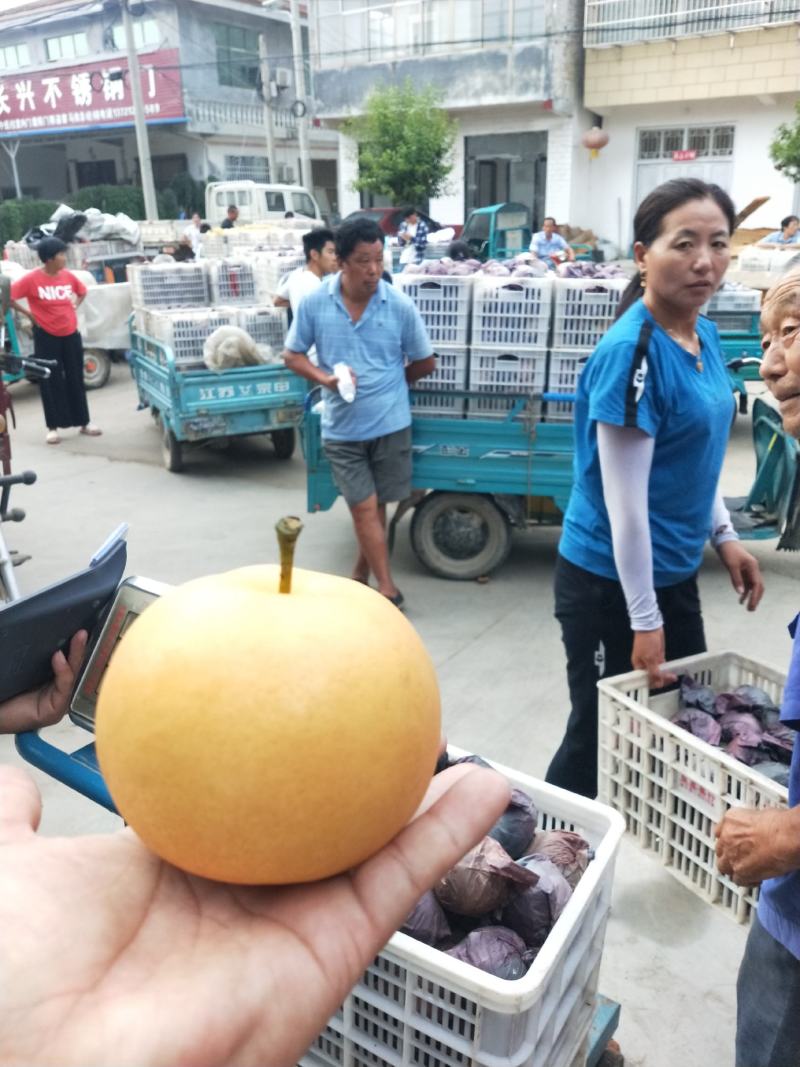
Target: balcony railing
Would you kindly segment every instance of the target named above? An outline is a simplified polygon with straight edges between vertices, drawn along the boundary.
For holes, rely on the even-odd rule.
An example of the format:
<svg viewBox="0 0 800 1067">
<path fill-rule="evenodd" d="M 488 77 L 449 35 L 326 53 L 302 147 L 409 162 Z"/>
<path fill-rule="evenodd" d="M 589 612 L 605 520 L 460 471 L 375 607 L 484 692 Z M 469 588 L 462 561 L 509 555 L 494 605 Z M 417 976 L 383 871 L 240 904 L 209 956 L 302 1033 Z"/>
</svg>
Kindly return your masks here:
<svg viewBox="0 0 800 1067">
<path fill-rule="evenodd" d="M 265 123 L 264 110 L 261 105 L 210 100 L 187 99 L 185 101 L 185 108 L 190 124 L 199 127 L 219 129 L 239 129 L 246 127 L 263 131 Z M 273 108 L 272 112 L 274 133 L 278 139 L 295 139 L 297 135 L 296 119 L 288 108 Z"/>
<path fill-rule="evenodd" d="M 720 33 L 790 23 L 798 20 L 799 0 L 722 0 L 713 4 L 707 0 L 585 0 L 584 46 L 593 47 Z"/>
</svg>

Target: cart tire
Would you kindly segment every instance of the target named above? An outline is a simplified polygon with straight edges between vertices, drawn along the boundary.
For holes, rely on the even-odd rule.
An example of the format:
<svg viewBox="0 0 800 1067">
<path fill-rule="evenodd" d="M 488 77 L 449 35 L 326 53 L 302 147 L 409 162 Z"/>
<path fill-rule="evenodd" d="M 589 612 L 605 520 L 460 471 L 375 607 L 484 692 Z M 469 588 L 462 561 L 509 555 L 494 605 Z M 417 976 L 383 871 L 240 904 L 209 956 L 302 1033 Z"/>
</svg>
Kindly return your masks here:
<svg viewBox="0 0 800 1067">
<path fill-rule="evenodd" d="M 296 440 L 296 436 L 294 428 L 286 428 L 270 432 L 275 453 L 278 459 L 287 460 L 291 458 L 295 450 Z"/>
<path fill-rule="evenodd" d="M 83 377 L 85 389 L 90 390 L 101 388 L 108 382 L 111 372 L 111 358 L 103 349 L 84 349 Z"/>
<path fill-rule="evenodd" d="M 165 467 L 169 472 L 178 473 L 182 471 L 184 466 L 182 446 L 172 431 L 162 417 L 161 422 L 162 446 L 162 453 Z"/>
<path fill-rule="evenodd" d="M 429 494 L 415 510 L 411 525 L 411 545 L 419 560 L 436 576 L 456 580 L 472 580 L 490 573 L 505 561 L 511 546 L 511 534 L 509 521 L 491 499 L 479 494 L 461 494 L 446 492 L 434 492 Z"/>
</svg>

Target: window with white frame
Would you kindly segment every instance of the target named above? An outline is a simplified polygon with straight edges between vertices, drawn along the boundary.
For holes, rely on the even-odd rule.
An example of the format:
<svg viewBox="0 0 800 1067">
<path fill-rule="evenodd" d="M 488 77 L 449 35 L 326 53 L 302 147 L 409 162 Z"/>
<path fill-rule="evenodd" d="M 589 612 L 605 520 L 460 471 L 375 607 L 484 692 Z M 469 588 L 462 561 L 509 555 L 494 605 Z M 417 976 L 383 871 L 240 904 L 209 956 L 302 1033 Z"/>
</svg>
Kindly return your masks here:
<svg viewBox="0 0 800 1067">
<path fill-rule="evenodd" d="M 262 182 L 270 182 L 268 161 L 265 157 L 236 155 L 229 155 L 225 154 L 225 179 L 230 180 L 252 180 Z"/>
<path fill-rule="evenodd" d="M 706 125 L 644 129 L 639 129 L 637 157 L 639 161 L 671 159 L 674 152 L 690 150 L 694 153 L 695 158 L 713 158 L 728 157 L 733 154 L 734 138 L 734 126 L 729 124 L 723 125 Z"/>
<path fill-rule="evenodd" d="M 148 47 L 157 46 L 161 40 L 161 34 L 156 18 L 140 18 L 132 21 L 134 44 L 137 51 Z M 119 23 L 114 25 L 112 32 L 114 47 L 118 50 L 126 50 L 126 42 L 123 24 Z"/>
<path fill-rule="evenodd" d="M 88 38 L 86 32 L 79 32 L 45 39 L 47 58 L 52 61 L 77 58 L 89 54 Z"/>
<path fill-rule="evenodd" d="M 30 58 L 28 46 L 25 42 L 20 44 L 8 45 L 0 48 L 0 71 L 9 71 L 13 72 L 19 68 L 30 64 Z"/>
</svg>

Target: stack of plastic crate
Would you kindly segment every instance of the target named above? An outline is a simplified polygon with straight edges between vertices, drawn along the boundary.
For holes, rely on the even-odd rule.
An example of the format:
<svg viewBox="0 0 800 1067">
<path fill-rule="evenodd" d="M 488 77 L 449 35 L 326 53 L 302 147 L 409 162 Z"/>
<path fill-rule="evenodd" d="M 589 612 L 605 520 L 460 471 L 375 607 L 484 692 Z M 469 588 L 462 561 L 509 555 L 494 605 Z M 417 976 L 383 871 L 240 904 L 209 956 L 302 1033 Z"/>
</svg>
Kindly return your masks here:
<svg viewBox="0 0 800 1067">
<path fill-rule="evenodd" d="M 553 329 L 547 376 L 547 392 L 575 394 L 580 374 L 591 352 L 613 323 L 621 296 L 628 284 L 628 279 L 556 278 L 554 282 L 553 313 Z M 571 420 L 573 416 L 573 404 L 569 402 L 550 401 L 545 409 L 548 420 Z"/>
<path fill-rule="evenodd" d="M 721 336 L 745 334 L 759 336 L 759 322 L 762 294 L 760 290 L 725 285 L 714 295 L 702 311 L 715 322 Z"/>
<path fill-rule="evenodd" d="M 271 298 L 276 292 L 280 281 L 286 273 L 305 265 L 305 257 L 302 250 L 293 249 L 279 249 L 260 251 L 252 255 L 251 260 L 254 270 L 257 274 L 260 291 L 266 294 Z"/>
<path fill-rule="evenodd" d="M 263 273 L 253 261 L 242 257 L 217 259 L 210 261 L 210 287 L 211 301 L 213 305 L 247 305 L 271 303 L 271 297 L 264 283 Z"/>
<path fill-rule="evenodd" d="M 468 416 L 479 418 L 505 418 L 512 410 L 520 417 L 535 415 L 540 409 L 540 398 L 546 383 L 547 343 L 551 312 L 553 287 L 552 278 L 515 278 L 477 275 L 474 281 L 469 382 L 470 392 L 481 392 L 482 396 L 468 400 Z"/>
<path fill-rule="evenodd" d="M 460 398 L 442 395 L 442 391 L 467 389 L 468 349 L 472 293 L 474 278 L 470 276 L 434 276 L 402 274 L 395 277 L 394 282 L 415 304 L 420 314 L 437 357 L 436 372 L 416 383 L 412 403 L 412 411 L 417 415 L 461 417 L 465 402 Z"/>
<path fill-rule="evenodd" d="M 248 334 L 256 344 L 262 358 L 270 362 L 278 359 L 283 349 L 288 326 L 286 309 L 272 306 L 239 307 L 235 323 Z"/>
<path fill-rule="evenodd" d="M 177 367 L 183 370 L 204 367 L 203 349 L 206 339 L 219 327 L 237 325 L 237 310 L 233 308 L 204 309 L 156 310 L 149 310 L 147 317 L 149 336 L 172 349 Z"/>
</svg>

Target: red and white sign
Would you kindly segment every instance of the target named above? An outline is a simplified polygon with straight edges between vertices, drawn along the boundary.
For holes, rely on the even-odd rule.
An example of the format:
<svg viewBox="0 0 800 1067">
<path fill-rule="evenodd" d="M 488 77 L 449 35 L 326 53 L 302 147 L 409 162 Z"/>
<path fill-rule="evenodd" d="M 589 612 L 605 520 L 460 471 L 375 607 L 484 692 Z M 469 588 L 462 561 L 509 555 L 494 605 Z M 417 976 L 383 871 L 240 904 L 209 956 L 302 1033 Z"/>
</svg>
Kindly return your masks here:
<svg viewBox="0 0 800 1067">
<path fill-rule="evenodd" d="M 11 74 L 0 78 L 0 137 L 104 126 L 133 126 L 133 103 L 127 58 L 121 57 L 117 60 L 91 63 L 72 67 L 52 68 L 34 73 Z M 140 78 L 146 120 L 150 122 L 182 120 L 184 116 L 178 49 L 166 49 L 139 55 Z"/>
<path fill-rule="evenodd" d="M 695 160 L 697 157 L 697 149 L 684 149 L 682 150 L 677 150 L 672 152 L 672 160 L 678 162 Z"/>
</svg>

